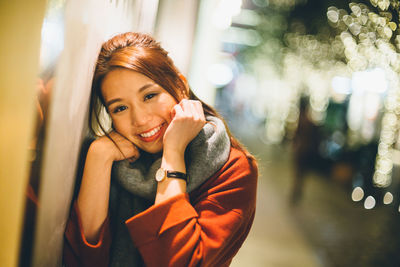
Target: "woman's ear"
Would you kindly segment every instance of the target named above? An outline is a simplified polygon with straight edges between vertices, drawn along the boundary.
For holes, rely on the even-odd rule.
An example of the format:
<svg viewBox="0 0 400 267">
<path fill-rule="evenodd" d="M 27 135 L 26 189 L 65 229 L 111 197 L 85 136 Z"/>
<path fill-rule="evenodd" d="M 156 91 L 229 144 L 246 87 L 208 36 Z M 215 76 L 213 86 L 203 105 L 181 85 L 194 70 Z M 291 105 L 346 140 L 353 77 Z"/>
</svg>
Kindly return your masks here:
<svg viewBox="0 0 400 267">
<path fill-rule="evenodd" d="M 185 86 L 185 88 L 183 92 L 184 96 L 186 97 L 184 98 L 189 98 L 189 85 L 186 78 L 183 74 L 179 73 L 178 75 L 180 79 L 181 79 Z"/>
</svg>

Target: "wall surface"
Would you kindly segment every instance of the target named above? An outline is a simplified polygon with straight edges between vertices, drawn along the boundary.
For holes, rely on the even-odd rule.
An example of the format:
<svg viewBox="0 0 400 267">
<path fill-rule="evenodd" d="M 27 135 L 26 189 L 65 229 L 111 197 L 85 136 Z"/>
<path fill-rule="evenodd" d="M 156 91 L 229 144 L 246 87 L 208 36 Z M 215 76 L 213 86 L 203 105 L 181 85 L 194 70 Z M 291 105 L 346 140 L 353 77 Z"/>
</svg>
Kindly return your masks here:
<svg viewBox="0 0 400 267">
<path fill-rule="evenodd" d="M 19 242 L 21 233 L 26 184 L 27 186 L 29 167 L 28 160 L 29 156 L 28 149 L 33 130 L 35 108 L 34 104 L 36 77 L 39 67 L 40 33 L 45 7 L 45 0 L 22 0 L 6 1 L 0 0 L 0 34 L 1 38 L 0 49 L 0 122 L 2 129 L 0 133 L 0 211 L 1 215 L 0 224 L 0 266 L 9 267 L 17 265 L 18 259 Z"/>
<path fill-rule="evenodd" d="M 160 41 L 163 48 L 169 52 L 169 56 L 171 57 L 178 68 L 184 75 L 188 74 L 192 56 L 191 55 L 197 19 L 197 10 L 199 5 L 197 0 L 162 0 L 160 4 L 157 20 L 157 26 L 155 32 L 155 36 L 159 42 Z"/>
<path fill-rule="evenodd" d="M 40 207 L 38 215 L 34 247 L 33 266 L 61 266 L 63 241 L 63 236 L 74 187 L 79 153 L 83 139 L 87 131 L 87 120 L 91 83 L 95 64 L 102 43 L 116 34 L 131 31 L 140 31 L 153 32 L 158 5 L 158 1 L 130 0 L 88 0 L 84 1 L 74 0 L 65 1 L 59 0 L 50 0 L 49 5 L 53 2 L 64 3 L 64 24 L 63 49 L 58 60 L 55 75 L 55 84 L 51 99 L 41 172 L 41 181 L 39 199 Z"/>
<path fill-rule="evenodd" d="M 80 148 L 85 133 L 91 83 L 94 67 L 101 44 L 115 34 L 131 30 L 135 27 L 136 8 L 135 1 L 86 0 L 88 1 L 71 0 L 65 2 L 64 13 L 64 38 L 63 50 L 60 55 L 55 72 L 55 84 L 51 98 L 41 174 L 41 181 L 39 199 L 40 207 L 38 214 L 34 247 L 33 266 L 61 266 L 63 241 L 63 236 L 70 205 L 74 184 Z"/>
</svg>

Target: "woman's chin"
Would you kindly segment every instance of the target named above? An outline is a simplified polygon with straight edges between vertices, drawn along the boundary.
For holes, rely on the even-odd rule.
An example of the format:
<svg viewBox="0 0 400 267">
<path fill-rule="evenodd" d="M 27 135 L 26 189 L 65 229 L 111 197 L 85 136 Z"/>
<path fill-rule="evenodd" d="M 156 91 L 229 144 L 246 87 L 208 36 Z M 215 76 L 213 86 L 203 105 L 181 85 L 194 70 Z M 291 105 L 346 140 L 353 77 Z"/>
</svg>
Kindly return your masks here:
<svg viewBox="0 0 400 267">
<path fill-rule="evenodd" d="M 162 146 L 160 147 L 150 147 L 142 146 L 144 147 L 140 147 L 140 149 L 150 154 L 155 154 L 162 153 L 163 148 Z"/>
</svg>

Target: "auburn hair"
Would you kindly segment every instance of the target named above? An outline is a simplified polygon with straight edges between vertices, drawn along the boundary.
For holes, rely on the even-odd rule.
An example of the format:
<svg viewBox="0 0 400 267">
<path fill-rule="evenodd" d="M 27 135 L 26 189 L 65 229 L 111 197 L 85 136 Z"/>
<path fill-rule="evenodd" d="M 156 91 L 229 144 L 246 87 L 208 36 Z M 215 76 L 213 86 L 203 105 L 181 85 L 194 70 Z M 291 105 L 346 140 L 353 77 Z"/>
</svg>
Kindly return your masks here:
<svg viewBox="0 0 400 267">
<path fill-rule="evenodd" d="M 89 123 L 91 133 L 98 137 L 104 135 L 108 136 L 108 132 L 102 124 L 101 119 L 101 112 L 108 113 L 101 91 L 102 82 L 105 76 L 111 71 L 118 68 L 123 68 L 138 72 L 148 77 L 163 88 L 179 103 L 185 96 L 192 100 L 197 100 L 201 102 L 205 115 L 209 115 L 217 117 L 224 122 L 227 132 L 230 138 L 232 147 L 236 148 L 244 152 L 248 158 L 253 164 L 257 164 L 254 158 L 232 134 L 222 116 L 213 108 L 199 99 L 180 77 L 180 73 L 167 53 L 154 38 L 147 34 L 131 32 L 121 34 L 118 34 L 103 44 L 100 52 L 97 61 L 93 78 L 90 105 Z"/>
</svg>

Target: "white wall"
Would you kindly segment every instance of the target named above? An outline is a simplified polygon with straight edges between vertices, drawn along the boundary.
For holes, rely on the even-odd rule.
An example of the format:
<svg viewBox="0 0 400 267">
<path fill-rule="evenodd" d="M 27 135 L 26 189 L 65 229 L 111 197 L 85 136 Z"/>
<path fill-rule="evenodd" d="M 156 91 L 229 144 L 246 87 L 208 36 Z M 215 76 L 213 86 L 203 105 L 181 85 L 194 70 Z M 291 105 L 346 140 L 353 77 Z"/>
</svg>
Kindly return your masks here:
<svg viewBox="0 0 400 267">
<path fill-rule="evenodd" d="M 57 65 L 55 86 L 53 90 L 49 113 L 41 175 L 41 181 L 39 197 L 40 208 L 38 210 L 34 248 L 33 266 L 61 266 L 63 241 L 63 235 L 69 210 L 74 185 L 79 152 L 86 128 L 88 107 L 91 83 L 95 62 L 102 43 L 116 33 L 139 30 L 141 9 L 150 7 L 141 1 L 127 0 L 112 1 L 108 0 L 73 0 L 65 1 L 49 0 L 49 6 L 54 1 L 65 4 L 64 39 L 64 46 Z M 156 2 L 150 8 L 157 8 Z M 148 14 L 157 14 L 149 10 Z"/>
</svg>

